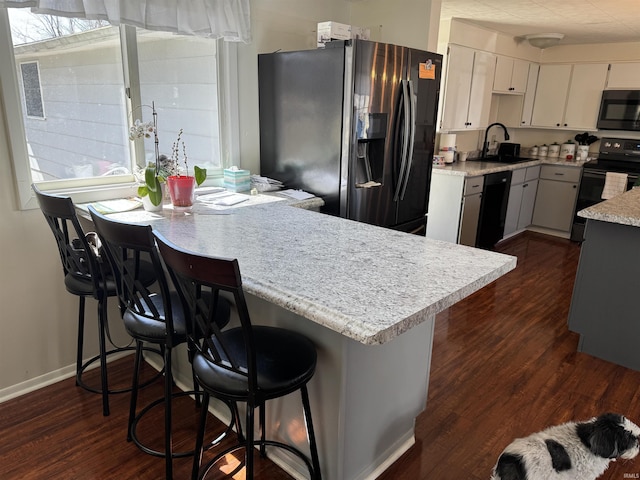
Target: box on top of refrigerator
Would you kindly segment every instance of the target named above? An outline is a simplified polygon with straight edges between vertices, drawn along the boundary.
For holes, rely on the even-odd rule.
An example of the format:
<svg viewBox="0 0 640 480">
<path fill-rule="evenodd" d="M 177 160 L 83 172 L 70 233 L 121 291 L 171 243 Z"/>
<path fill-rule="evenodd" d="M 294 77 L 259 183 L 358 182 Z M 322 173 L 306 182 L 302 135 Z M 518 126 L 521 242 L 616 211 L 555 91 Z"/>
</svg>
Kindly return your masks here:
<svg viewBox="0 0 640 480">
<path fill-rule="evenodd" d="M 317 23 L 317 41 L 319 45 L 324 45 L 324 43 L 333 40 L 348 40 L 352 38 L 352 27 L 349 25 L 331 21 Z"/>
<path fill-rule="evenodd" d="M 331 21 L 319 22 L 317 25 L 317 47 L 323 47 L 326 42 L 334 40 L 343 40 L 356 39 L 369 40 L 370 36 L 370 29 Z"/>
</svg>

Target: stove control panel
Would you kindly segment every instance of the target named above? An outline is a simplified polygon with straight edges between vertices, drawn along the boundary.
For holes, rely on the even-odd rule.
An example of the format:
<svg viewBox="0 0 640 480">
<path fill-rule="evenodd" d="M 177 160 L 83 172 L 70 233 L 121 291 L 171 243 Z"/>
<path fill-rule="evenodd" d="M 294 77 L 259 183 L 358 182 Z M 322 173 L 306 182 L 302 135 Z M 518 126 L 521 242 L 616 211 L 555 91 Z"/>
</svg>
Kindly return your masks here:
<svg viewBox="0 0 640 480">
<path fill-rule="evenodd" d="M 602 138 L 600 146 L 600 155 L 604 154 L 606 156 L 616 156 L 627 157 L 640 156 L 640 140 L 609 138 Z"/>
</svg>

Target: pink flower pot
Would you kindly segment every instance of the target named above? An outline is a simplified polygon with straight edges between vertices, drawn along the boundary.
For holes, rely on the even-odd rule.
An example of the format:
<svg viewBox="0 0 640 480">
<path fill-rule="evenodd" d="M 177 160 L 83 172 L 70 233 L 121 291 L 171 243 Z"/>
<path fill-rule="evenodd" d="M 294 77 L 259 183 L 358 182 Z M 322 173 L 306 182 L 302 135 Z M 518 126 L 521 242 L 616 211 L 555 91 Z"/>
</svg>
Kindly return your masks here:
<svg viewBox="0 0 640 480">
<path fill-rule="evenodd" d="M 188 210 L 192 207 L 195 197 L 195 177 L 191 176 L 182 175 L 178 176 L 170 176 L 166 179 L 171 201 L 175 209 Z"/>
</svg>

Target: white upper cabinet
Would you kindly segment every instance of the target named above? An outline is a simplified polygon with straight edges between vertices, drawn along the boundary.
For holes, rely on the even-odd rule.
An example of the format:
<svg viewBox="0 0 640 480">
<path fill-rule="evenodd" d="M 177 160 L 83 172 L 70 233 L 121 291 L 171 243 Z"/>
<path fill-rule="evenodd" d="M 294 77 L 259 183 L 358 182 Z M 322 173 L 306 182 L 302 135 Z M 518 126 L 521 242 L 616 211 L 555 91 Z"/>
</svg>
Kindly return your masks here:
<svg viewBox="0 0 640 480">
<path fill-rule="evenodd" d="M 609 64 L 575 64 L 573 68 L 572 76 L 564 119 L 564 127 L 575 129 L 595 130 L 603 91 L 606 84 Z"/>
<path fill-rule="evenodd" d="M 607 89 L 640 89 L 640 63 L 615 63 L 611 65 L 607 85 Z"/>
<path fill-rule="evenodd" d="M 493 92 L 498 93 L 524 94 L 527 89 L 527 83 L 529 75 L 529 62 L 523 60 L 502 56 L 497 56 L 493 88 Z"/>
<path fill-rule="evenodd" d="M 572 67 L 571 65 L 541 65 L 539 73 L 531 124 L 533 126 L 556 127 L 560 126 L 563 120 Z"/>
<path fill-rule="evenodd" d="M 444 104 L 441 125 L 441 129 L 445 131 L 484 129 L 488 125 L 495 66 L 495 55 L 490 53 L 456 45 L 450 45 L 447 57 L 447 70 L 445 84 Z"/>
<path fill-rule="evenodd" d="M 540 64 L 530 63 L 528 67 L 528 77 L 526 90 L 524 94 L 521 121 L 521 126 L 530 126 L 531 124 L 534 102 L 540 66 Z"/>
<path fill-rule="evenodd" d="M 532 126 L 574 129 L 595 129 L 602 92 L 605 87 L 608 69 L 608 64 L 582 64 L 570 65 L 566 64 L 556 65 L 541 65 L 538 80 L 531 123 Z"/>
</svg>

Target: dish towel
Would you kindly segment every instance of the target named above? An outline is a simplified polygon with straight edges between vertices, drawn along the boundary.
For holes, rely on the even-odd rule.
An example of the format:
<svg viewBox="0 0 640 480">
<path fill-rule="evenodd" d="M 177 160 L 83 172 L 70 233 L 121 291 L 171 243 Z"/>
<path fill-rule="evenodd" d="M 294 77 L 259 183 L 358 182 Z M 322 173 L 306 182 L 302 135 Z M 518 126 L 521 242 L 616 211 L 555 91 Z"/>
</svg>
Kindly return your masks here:
<svg viewBox="0 0 640 480">
<path fill-rule="evenodd" d="M 605 183 L 601 197 L 604 200 L 612 198 L 626 191 L 628 175 L 624 173 L 606 172 Z"/>
</svg>

